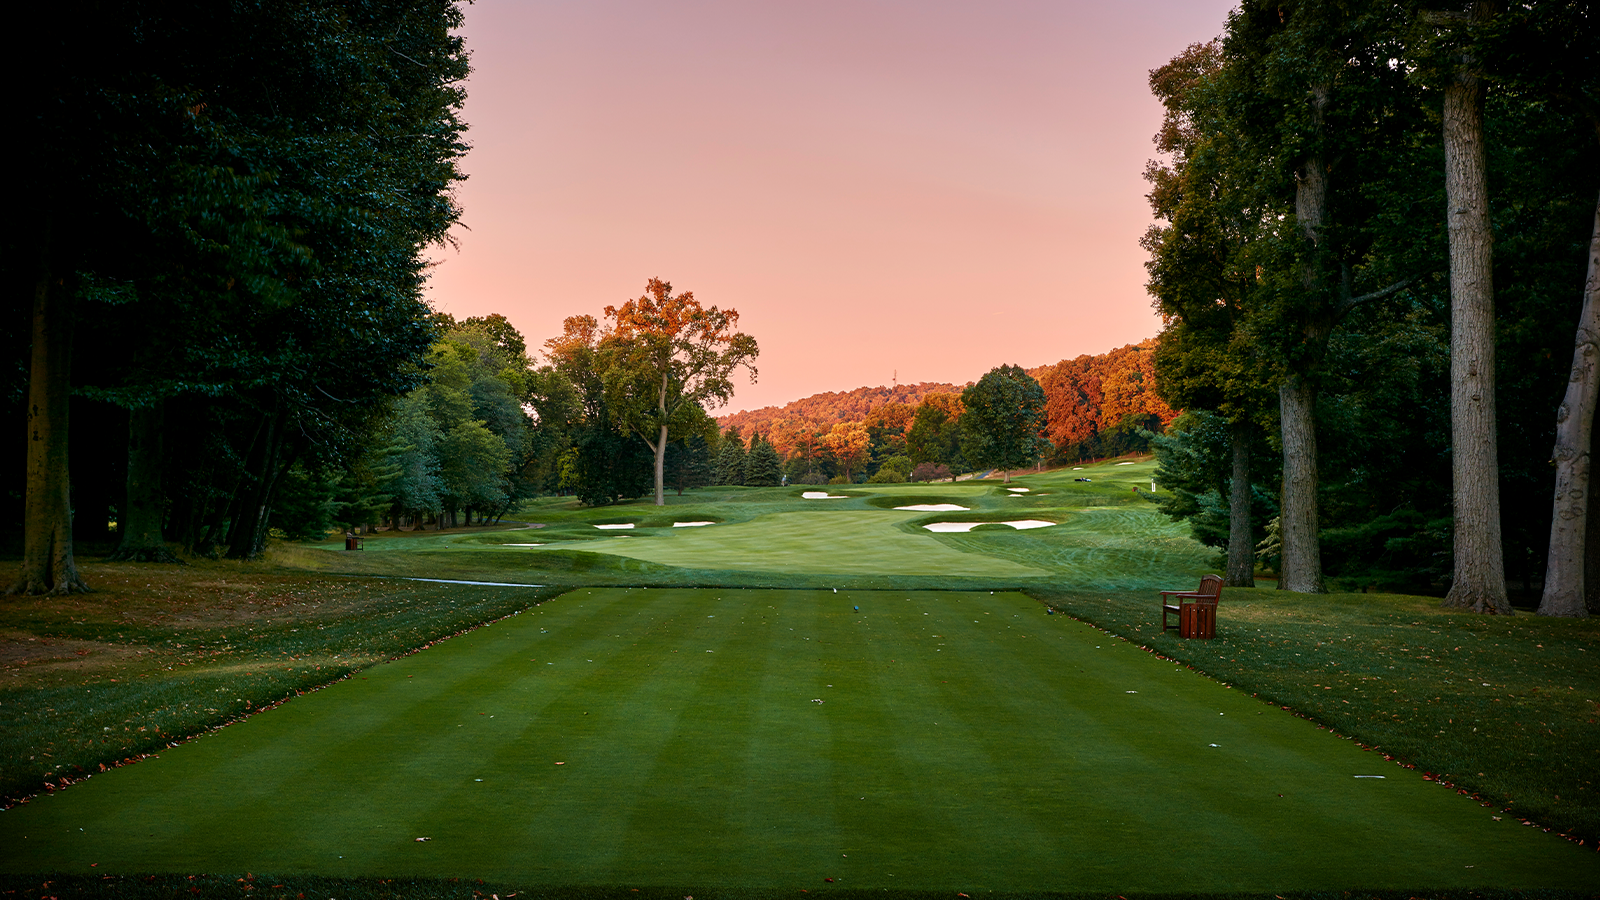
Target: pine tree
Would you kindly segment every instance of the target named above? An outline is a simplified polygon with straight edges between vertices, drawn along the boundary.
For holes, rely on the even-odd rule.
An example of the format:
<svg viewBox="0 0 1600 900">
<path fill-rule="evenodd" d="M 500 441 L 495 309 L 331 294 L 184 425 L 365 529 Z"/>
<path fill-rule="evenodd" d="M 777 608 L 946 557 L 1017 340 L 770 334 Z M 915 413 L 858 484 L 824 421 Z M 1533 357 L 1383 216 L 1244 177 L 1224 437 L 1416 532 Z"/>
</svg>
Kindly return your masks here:
<svg viewBox="0 0 1600 900">
<path fill-rule="evenodd" d="M 724 435 L 722 446 L 717 459 L 715 481 L 719 485 L 741 485 L 745 483 L 746 450 L 737 428 L 732 426 Z"/>
<path fill-rule="evenodd" d="M 745 461 L 745 469 L 744 484 L 751 486 L 775 486 L 779 484 L 781 472 L 781 462 L 774 446 L 760 435 L 756 434 L 752 437 L 749 451 Z"/>
</svg>

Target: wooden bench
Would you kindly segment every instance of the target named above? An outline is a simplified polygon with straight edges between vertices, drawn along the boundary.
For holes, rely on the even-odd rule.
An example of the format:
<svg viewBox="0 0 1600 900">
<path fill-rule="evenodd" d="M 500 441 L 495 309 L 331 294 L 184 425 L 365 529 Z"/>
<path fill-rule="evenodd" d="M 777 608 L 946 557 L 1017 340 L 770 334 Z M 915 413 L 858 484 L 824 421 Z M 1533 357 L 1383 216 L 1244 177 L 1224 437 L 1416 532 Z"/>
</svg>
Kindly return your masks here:
<svg viewBox="0 0 1600 900">
<path fill-rule="evenodd" d="M 1215 629 L 1215 611 L 1220 598 L 1222 580 L 1220 576 L 1209 574 L 1202 577 L 1199 588 L 1193 591 L 1162 591 L 1162 633 L 1169 629 L 1168 614 L 1176 614 L 1179 618 L 1178 627 L 1183 637 L 1213 637 Z M 1198 621 L 1186 622 L 1182 619 L 1185 605 L 1192 607 L 1191 615 L 1195 615 Z"/>
</svg>

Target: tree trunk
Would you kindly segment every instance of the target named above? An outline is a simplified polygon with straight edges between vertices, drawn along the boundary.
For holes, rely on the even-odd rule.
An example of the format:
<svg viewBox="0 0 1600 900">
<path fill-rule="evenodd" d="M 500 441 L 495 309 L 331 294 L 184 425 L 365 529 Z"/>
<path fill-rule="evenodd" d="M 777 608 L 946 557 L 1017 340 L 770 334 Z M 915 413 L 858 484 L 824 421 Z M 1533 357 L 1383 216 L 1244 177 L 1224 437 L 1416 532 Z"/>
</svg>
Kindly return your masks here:
<svg viewBox="0 0 1600 900">
<path fill-rule="evenodd" d="M 1278 587 L 1296 592 L 1321 593 L 1325 590 L 1321 568 L 1317 494 L 1318 484 L 1315 392 L 1307 380 L 1307 373 L 1315 363 L 1314 359 L 1304 362 L 1305 369 L 1293 372 L 1279 385 L 1281 439 L 1283 459 L 1280 519 L 1281 560 Z M 1324 234 L 1329 188 L 1327 168 L 1321 156 L 1313 154 L 1302 162 L 1296 172 L 1295 218 L 1307 248 L 1301 276 L 1308 311 L 1303 330 L 1314 357 L 1320 357 L 1331 329 L 1328 292 L 1323 276 Z M 1325 112 L 1331 97 L 1331 84 L 1321 83 L 1312 86 L 1309 112 L 1317 135 L 1324 130 Z"/>
<path fill-rule="evenodd" d="M 252 454 L 252 463 L 245 475 L 229 537 L 228 559 L 253 560 L 264 545 L 264 535 L 268 503 L 277 471 L 277 464 L 282 438 L 282 409 L 276 409 L 266 415 L 265 432 L 259 443 L 259 453 Z"/>
<path fill-rule="evenodd" d="M 1451 368 L 1452 454 L 1454 513 L 1454 576 L 1443 606 L 1511 615 L 1505 580 L 1500 517 L 1495 398 L 1495 335 L 1492 275 L 1492 235 L 1490 230 L 1483 131 L 1483 85 L 1472 60 L 1466 59 L 1444 92 L 1443 119 L 1452 314 Z M 1473 4 L 1472 21 L 1481 23 L 1490 14 L 1486 3 Z"/>
<path fill-rule="evenodd" d="M 1587 273 L 1570 377 L 1565 396 L 1557 414 L 1556 442 L 1553 455 L 1556 471 L 1552 528 L 1542 599 L 1537 614 L 1555 616 L 1582 617 L 1587 615 L 1585 567 L 1587 544 L 1592 427 L 1600 378 L 1595 365 L 1600 361 L 1600 268 L 1600 204 L 1597 204 L 1589 249 Z"/>
<path fill-rule="evenodd" d="M 1232 427 L 1232 448 L 1233 462 L 1232 479 L 1229 487 L 1230 519 L 1227 565 L 1224 581 L 1224 586 L 1254 587 L 1254 544 L 1251 523 L 1250 440 L 1250 425 L 1246 422 L 1235 422 Z"/>
<path fill-rule="evenodd" d="M 654 454 L 654 506 L 664 506 L 664 463 L 669 431 L 667 424 L 661 424 L 659 430 L 658 441 L 650 446 Z"/>
<path fill-rule="evenodd" d="M 1280 584 L 1283 589 L 1304 593 L 1324 593 L 1320 554 L 1317 497 L 1318 474 L 1317 463 L 1317 442 L 1314 417 L 1315 392 L 1300 375 L 1289 377 L 1279 388 L 1283 465 L 1280 528 L 1281 549 Z"/>
<path fill-rule="evenodd" d="M 164 500 L 162 485 L 164 402 L 158 399 L 153 405 L 129 410 L 128 467 L 125 500 L 119 525 L 120 539 L 119 548 L 108 558 L 119 561 L 156 562 L 172 563 L 180 561 L 166 547 L 163 532 Z"/>
<path fill-rule="evenodd" d="M 21 571 L 8 592 L 13 594 L 54 595 L 89 592 L 76 567 L 73 550 L 68 462 L 68 417 L 72 339 L 72 326 L 69 287 L 51 275 L 44 260 L 35 281 L 32 314 L 32 341 L 26 422 L 27 442 L 24 522 L 24 555 Z"/>
</svg>

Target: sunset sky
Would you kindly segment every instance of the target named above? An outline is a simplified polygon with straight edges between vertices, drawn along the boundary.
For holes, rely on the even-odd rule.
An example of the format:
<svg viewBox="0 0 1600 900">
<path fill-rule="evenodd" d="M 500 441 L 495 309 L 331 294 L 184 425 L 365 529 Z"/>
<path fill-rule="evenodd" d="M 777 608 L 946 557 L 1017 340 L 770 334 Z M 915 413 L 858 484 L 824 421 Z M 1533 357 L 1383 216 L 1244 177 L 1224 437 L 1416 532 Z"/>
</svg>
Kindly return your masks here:
<svg viewBox="0 0 1600 900">
<path fill-rule="evenodd" d="M 761 347 L 757 385 L 741 376 L 733 403 L 714 414 L 778 404 L 815 393 L 877 384 L 973 380 L 997 364 L 1041 365 L 1138 341 L 1160 329 L 1146 293 L 1140 236 L 1150 222 L 1142 173 L 1162 111 L 1147 87 L 1147 74 L 1191 43 L 1218 36 L 1233 3 L 1222 0 L 910 2 L 479 1 L 467 7 L 464 31 L 474 66 L 465 113 L 470 129 L 459 248 L 438 250 L 428 292 L 435 307 L 460 317 L 502 312 L 535 348 L 560 331 L 562 319 L 640 296 L 649 277 L 660 277 L 706 304 L 736 308 Z"/>
</svg>

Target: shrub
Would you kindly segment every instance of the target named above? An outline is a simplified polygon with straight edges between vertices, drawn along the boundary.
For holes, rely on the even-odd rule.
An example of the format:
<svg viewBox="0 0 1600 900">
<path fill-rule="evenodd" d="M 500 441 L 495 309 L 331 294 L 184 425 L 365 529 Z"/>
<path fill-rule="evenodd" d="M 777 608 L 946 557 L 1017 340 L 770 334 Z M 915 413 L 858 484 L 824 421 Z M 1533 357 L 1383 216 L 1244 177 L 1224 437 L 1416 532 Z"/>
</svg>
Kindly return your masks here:
<svg viewBox="0 0 1600 900">
<path fill-rule="evenodd" d="M 913 482 L 943 480 L 951 477 L 950 468 L 946 465 L 929 462 L 925 462 L 916 466 L 909 479 Z"/>
</svg>

